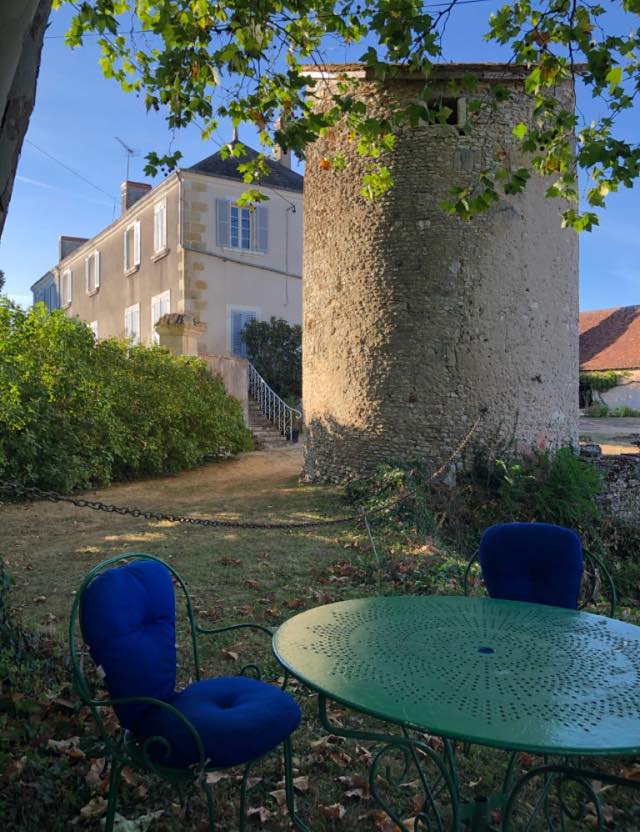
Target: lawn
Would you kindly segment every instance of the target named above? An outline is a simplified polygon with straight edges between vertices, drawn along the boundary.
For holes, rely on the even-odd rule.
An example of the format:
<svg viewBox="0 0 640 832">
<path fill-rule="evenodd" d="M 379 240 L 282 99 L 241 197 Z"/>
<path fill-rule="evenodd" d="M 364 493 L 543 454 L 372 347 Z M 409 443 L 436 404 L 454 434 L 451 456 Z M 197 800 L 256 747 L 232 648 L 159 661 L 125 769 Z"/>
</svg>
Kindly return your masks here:
<svg viewBox="0 0 640 832">
<path fill-rule="evenodd" d="M 363 531 L 350 526 L 286 531 L 227 530 L 178 525 L 82 509 L 64 504 L 41 502 L 0 507 L 3 532 L 0 555 L 16 582 L 10 597 L 21 623 L 38 636 L 35 659 L 28 655 L 3 680 L 0 715 L 3 740 L 0 746 L 0 814 L 3 831 L 98 829 L 106 787 L 99 747 L 92 741 L 93 725 L 70 689 L 64 641 L 72 597 L 84 574 L 97 562 L 124 551 L 144 551 L 168 560 L 188 582 L 198 614 L 207 625 L 252 620 L 274 627 L 300 610 L 345 598 L 408 592 L 460 592 L 464 558 L 441 551 L 428 539 L 395 537 L 391 556 L 387 537 L 379 538 L 385 566 L 378 569 Z M 213 464 L 173 477 L 115 486 L 86 496 L 111 503 L 180 514 L 252 520 L 297 521 L 341 516 L 352 512 L 337 489 L 299 484 L 300 452 L 250 453 L 238 459 Z M 365 778 L 373 747 L 327 736 L 316 719 L 316 698 L 298 684 L 291 688 L 303 707 L 304 721 L 294 738 L 299 811 L 313 830 L 368 830 L 388 832 L 394 828 L 371 800 Z M 127 771 L 119 811 L 134 822 L 121 830 L 142 832 L 150 821 L 152 832 L 206 829 L 204 802 L 197 795 L 182 805 L 169 787 Z M 275 754 L 257 767 L 251 801 L 251 827 L 275 832 L 290 828 L 282 805 L 281 768 Z M 204 654 L 206 669 L 212 673 L 232 673 L 260 652 L 273 679 L 280 673 L 269 657 L 269 643 L 237 636 L 207 645 Z M 460 762 L 462 787 L 468 796 L 481 795 L 501 779 L 505 758 L 502 753 L 473 748 Z M 608 828 L 635 831 L 640 825 L 640 815 L 631 798 L 602 790 Z M 238 771 L 223 774 L 217 782 L 221 832 L 237 830 Z M 403 818 L 414 814 L 415 781 L 402 779 L 398 792 Z M 334 718 L 356 728 L 368 720 L 334 709 Z M 632 761 L 612 763 L 608 770 L 635 772 Z M 590 812 L 572 829 L 585 829 L 594 824 L 595 816 Z M 520 772 L 538 761 L 525 753 L 518 762 Z M 432 748 L 441 748 L 436 737 L 422 737 Z"/>
</svg>

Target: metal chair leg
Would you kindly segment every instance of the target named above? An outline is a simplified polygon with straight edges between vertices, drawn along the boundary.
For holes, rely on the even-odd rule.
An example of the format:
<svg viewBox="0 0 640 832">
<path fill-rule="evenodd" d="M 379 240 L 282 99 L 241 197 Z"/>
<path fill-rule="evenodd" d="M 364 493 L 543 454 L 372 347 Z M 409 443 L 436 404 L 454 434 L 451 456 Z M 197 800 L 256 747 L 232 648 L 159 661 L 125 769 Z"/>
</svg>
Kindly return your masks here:
<svg viewBox="0 0 640 832">
<path fill-rule="evenodd" d="M 110 770 L 107 811 L 105 822 L 105 832 L 112 832 L 114 824 L 117 804 L 120 776 L 122 765 L 115 760 L 112 760 Z"/>
<path fill-rule="evenodd" d="M 200 781 L 200 786 L 205 795 L 207 803 L 209 826 L 209 832 L 215 832 L 215 804 L 212 791 L 209 785 L 206 781 L 206 777 Z"/>
<path fill-rule="evenodd" d="M 284 758 L 286 802 L 291 821 L 295 828 L 301 832 L 310 832 L 309 828 L 297 815 L 295 809 L 295 803 L 293 781 L 292 759 L 291 738 L 287 737 L 283 743 Z"/>
</svg>

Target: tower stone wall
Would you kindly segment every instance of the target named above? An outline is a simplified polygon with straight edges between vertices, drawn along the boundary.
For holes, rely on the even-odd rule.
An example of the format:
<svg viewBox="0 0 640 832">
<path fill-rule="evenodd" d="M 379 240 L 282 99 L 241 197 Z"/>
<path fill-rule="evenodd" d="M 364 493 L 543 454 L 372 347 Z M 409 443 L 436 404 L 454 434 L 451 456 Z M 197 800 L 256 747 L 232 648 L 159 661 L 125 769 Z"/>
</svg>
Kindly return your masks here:
<svg viewBox="0 0 640 832">
<path fill-rule="evenodd" d="M 381 461 L 424 458 L 435 468 L 445 462 L 474 424 L 478 423 L 468 447 L 513 447 L 518 450 L 576 444 L 578 409 L 578 245 L 575 231 L 561 229 L 560 202 L 544 198 L 549 183 L 535 175 L 523 195 L 501 199 L 491 210 L 469 222 L 445 214 L 439 206 L 453 184 L 470 181 L 502 159 L 519 168 L 522 164 L 512 132 L 515 123 L 530 120 L 532 102 L 523 89 L 524 70 L 508 66 L 472 67 L 457 65 L 437 69 L 434 90 L 450 98 L 449 81 L 472 68 L 480 78 L 479 96 L 497 82 L 510 89 L 511 98 L 496 109 L 484 108 L 473 117 L 473 131 L 467 135 L 456 125 L 429 125 L 403 130 L 387 162 L 396 184 L 384 197 L 372 202 L 359 195 L 364 164 L 356 155 L 346 129 L 336 128 L 311 148 L 306 161 L 303 290 L 303 406 L 306 426 L 305 477 L 314 481 L 342 481 L 372 470 Z M 406 76 L 383 84 L 362 79 L 360 90 L 381 112 L 418 95 L 422 82 Z M 317 94 L 329 96 L 345 68 L 324 68 Z M 321 159 L 340 150 L 350 160 L 346 172 L 327 170 Z M 561 93 L 573 100 L 573 90 L 568 87 Z"/>
</svg>

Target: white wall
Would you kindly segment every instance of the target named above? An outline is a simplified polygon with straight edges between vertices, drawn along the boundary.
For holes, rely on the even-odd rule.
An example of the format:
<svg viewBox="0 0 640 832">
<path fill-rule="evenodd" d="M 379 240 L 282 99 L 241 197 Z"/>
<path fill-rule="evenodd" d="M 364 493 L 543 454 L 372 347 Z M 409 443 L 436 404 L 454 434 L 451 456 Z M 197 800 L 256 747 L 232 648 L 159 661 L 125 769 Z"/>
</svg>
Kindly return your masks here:
<svg viewBox="0 0 640 832">
<path fill-rule="evenodd" d="M 621 384 L 601 394 L 603 400 L 611 409 L 624 406 L 640 409 L 640 371 L 630 371 L 628 375 L 623 378 Z"/>
<path fill-rule="evenodd" d="M 265 252 L 247 251 L 218 245 L 216 230 L 216 202 L 218 198 L 236 201 L 247 187 L 242 182 L 214 178 L 182 171 L 183 183 L 184 298 L 184 311 L 191 313 L 208 325 L 198 348 L 200 353 L 231 354 L 231 314 L 233 310 L 254 311 L 258 320 L 268 320 L 272 317 L 283 318 L 293 324 L 300 324 L 302 313 L 302 283 L 301 278 L 303 198 L 301 193 L 263 189 L 270 198 L 265 204 L 268 211 L 268 244 Z"/>
</svg>

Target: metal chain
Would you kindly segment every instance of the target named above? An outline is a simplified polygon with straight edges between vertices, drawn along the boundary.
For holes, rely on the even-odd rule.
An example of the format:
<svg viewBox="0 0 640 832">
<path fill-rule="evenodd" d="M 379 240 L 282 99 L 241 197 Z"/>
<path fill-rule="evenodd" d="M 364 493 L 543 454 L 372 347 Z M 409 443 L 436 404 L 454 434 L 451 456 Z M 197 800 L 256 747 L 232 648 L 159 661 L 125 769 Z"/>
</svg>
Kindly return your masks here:
<svg viewBox="0 0 640 832">
<path fill-rule="evenodd" d="M 188 525 L 224 528 L 267 530 L 286 530 L 330 526 L 360 522 L 362 521 L 361 513 L 333 519 L 290 523 L 274 523 L 225 520 L 183 516 L 104 503 L 100 501 L 68 496 L 52 490 L 44 490 L 34 486 L 24 486 L 14 482 L 0 483 L 0 490 L 23 495 L 27 497 L 45 499 L 52 502 L 65 502 L 81 508 L 89 508 L 94 510 L 152 520 L 161 520 Z M 389 509 L 396 502 L 406 499 L 406 495 L 390 504 Z M 385 506 L 375 512 L 388 508 Z"/>
<path fill-rule="evenodd" d="M 95 500 L 71 497 L 52 490 L 44 490 L 34 486 L 26 486 L 14 481 L 0 482 L 0 490 L 33 498 L 45 499 L 52 502 L 65 502 L 81 508 L 89 508 L 94 510 L 152 520 L 162 520 L 180 524 L 220 528 L 250 529 L 259 530 L 289 530 L 336 526 L 363 522 L 369 534 L 367 517 L 387 511 L 418 495 L 418 488 L 399 496 L 388 503 L 366 512 L 364 507 L 359 507 L 358 512 L 344 517 L 325 520 L 307 521 L 288 523 L 274 523 L 243 521 L 235 521 L 184 516 L 114 505 Z M 461 442 L 446 461 L 430 475 L 428 481 L 432 481 L 443 473 L 453 459 L 461 453 L 475 431 L 480 421 L 479 417 Z"/>
</svg>

